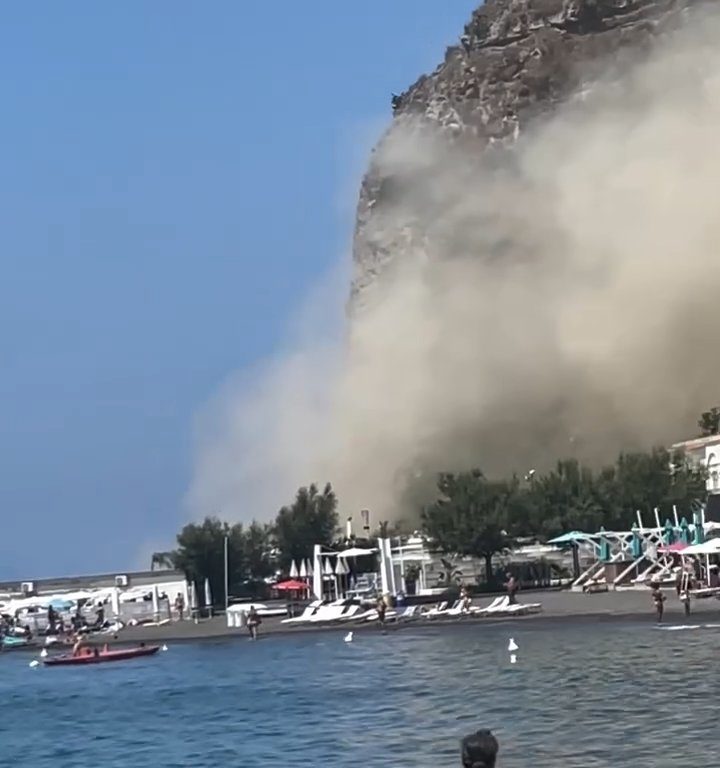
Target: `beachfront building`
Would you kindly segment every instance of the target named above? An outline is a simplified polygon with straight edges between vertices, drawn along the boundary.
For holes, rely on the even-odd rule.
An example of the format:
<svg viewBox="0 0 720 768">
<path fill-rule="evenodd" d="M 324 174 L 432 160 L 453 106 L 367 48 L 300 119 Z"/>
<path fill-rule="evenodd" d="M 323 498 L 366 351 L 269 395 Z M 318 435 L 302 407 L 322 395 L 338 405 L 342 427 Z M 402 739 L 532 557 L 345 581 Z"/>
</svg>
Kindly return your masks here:
<svg viewBox="0 0 720 768">
<path fill-rule="evenodd" d="M 197 590 L 190 586 L 181 572 L 169 570 L 159 570 L 50 578 L 0 582 L 0 613 L 8 616 L 17 617 L 34 631 L 46 629 L 48 607 L 52 605 L 59 613 L 69 613 L 81 610 L 89 620 L 97 610 L 102 609 L 106 619 L 127 622 L 167 619 L 171 617 L 173 604 L 179 594 L 183 596 L 184 605 L 190 607 L 193 600 L 197 603 Z"/>
<path fill-rule="evenodd" d="M 453 584 L 482 585 L 486 578 L 485 561 L 471 557 L 452 557 L 433 551 L 423 537 L 417 531 L 413 535 L 378 539 L 376 547 L 354 547 L 336 550 L 316 545 L 312 563 L 302 564 L 300 576 L 307 574 L 315 598 L 370 597 L 379 594 L 398 596 L 431 596 L 445 592 Z M 572 567 L 572 553 L 557 547 L 533 543 L 526 543 L 503 555 L 498 554 L 494 559 L 495 570 L 502 573 L 506 568 L 536 575 L 528 580 L 537 582 L 538 587 L 551 584 L 550 572 L 570 571 Z"/>
<path fill-rule="evenodd" d="M 698 438 L 677 443 L 671 446 L 671 451 L 683 451 L 688 459 L 696 465 L 706 468 L 708 472 L 706 487 L 708 494 L 715 495 L 720 495 L 720 434 Z"/>
</svg>

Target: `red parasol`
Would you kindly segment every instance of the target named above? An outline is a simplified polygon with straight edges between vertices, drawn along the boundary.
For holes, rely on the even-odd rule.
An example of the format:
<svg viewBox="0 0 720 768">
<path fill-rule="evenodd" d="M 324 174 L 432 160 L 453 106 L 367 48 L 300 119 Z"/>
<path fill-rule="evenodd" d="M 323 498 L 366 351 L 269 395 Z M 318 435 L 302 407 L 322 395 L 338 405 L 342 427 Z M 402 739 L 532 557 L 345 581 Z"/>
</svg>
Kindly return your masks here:
<svg viewBox="0 0 720 768">
<path fill-rule="evenodd" d="M 274 585 L 274 589 L 281 591 L 295 591 L 306 590 L 308 589 L 308 585 L 298 580 L 289 580 Z"/>
</svg>

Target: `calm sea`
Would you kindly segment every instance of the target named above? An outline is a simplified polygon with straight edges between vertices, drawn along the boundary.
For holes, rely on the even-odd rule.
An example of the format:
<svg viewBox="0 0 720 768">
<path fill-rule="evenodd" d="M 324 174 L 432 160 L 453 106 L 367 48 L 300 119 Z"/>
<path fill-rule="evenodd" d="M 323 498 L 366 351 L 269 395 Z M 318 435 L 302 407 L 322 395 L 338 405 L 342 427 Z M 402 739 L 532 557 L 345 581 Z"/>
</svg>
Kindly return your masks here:
<svg viewBox="0 0 720 768">
<path fill-rule="evenodd" d="M 663 632 L 646 623 L 572 624 L 534 621 L 357 634 L 352 644 L 343 643 L 343 631 L 191 645 L 177 644 L 153 659 L 87 668 L 28 668 L 29 656 L 8 653 L 0 659 L 0 743 L 9 765 L 37 768 L 214 767 L 334 766 L 338 767 L 457 767 L 459 737 L 478 727 L 493 728 L 501 742 L 500 765 L 506 768 L 625 766 L 683 768 L 706 763 L 714 743 L 718 711 L 716 673 L 720 628 Z M 516 665 L 510 665 L 506 646 L 512 634 L 520 648 Z"/>
</svg>

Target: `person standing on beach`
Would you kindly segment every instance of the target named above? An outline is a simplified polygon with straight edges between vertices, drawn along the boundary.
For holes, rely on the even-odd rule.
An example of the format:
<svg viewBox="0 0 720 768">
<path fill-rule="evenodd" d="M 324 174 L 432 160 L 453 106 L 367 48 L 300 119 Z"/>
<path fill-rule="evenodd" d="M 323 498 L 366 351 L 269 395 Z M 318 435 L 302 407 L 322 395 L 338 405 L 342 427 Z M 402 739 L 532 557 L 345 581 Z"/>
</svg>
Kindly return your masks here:
<svg viewBox="0 0 720 768">
<path fill-rule="evenodd" d="M 517 600 L 516 595 L 518 589 L 518 585 L 516 579 L 510 572 L 506 572 L 505 576 L 507 580 L 505 585 L 510 605 L 517 604 Z"/>
<path fill-rule="evenodd" d="M 175 607 L 178 613 L 178 620 L 182 620 L 184 611 L 184 599 L 182 593 L 178 593 L 176 597 L 175 603 Z"/>
<path fill-rule="evenodd" d="M 665 597 L 661 591 L 659 583 L 654 582 L 652 586 L 651 593 L 657 616 L 658 623 L 662 622 L 664 611 L 664 605 Z"/>
<path fill-rule="evenodd" d="M 250 608 L 247 619 L 247 625 L 251 639 L 253 640 L 257 639 L 257 629 L 261 622 L 261 618 L 253 604 Z"/>
<path fill-rule="evenodd" d="M 383 596 L 379 596 L 376 608 L 378 616 L 378 623 L 380 627 L 384 627 L 385 623 L 385 619 L 386 611 L 387 607 Z"/>
</svg>

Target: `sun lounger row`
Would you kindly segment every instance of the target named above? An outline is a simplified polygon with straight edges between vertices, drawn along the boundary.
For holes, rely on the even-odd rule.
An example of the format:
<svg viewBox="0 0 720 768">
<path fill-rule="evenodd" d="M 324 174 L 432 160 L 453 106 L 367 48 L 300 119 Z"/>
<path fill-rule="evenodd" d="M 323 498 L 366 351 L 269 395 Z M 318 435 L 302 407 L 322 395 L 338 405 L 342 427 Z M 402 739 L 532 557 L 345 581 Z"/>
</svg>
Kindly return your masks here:
<svg viewBox="0 0 720 768">
<path fill-rule="evenodd" d="M 467 616 L 505 616 L 524 615 L 540 612 L 542 608 L 541 603 L 511 603 L 507 596 L 495 598 L 487 607 L 469 606 L 462 600 L 456 601 L 453 605 L 443 602 L 429 610 L 423 612 L 421 606 L 408 606 L 400 611 L 388 609 L 385 615 L 385 622 L 403 622 L 422 618 L 430 620 Z M 342 600 L 327 604 L 317 600 L 309 604 L 300 616 L 282 620 L 283 625 L 335 624 L 378 621 L 378 613 L 376 609 L 363 609 L 359 604 Z"/>
</svg>

